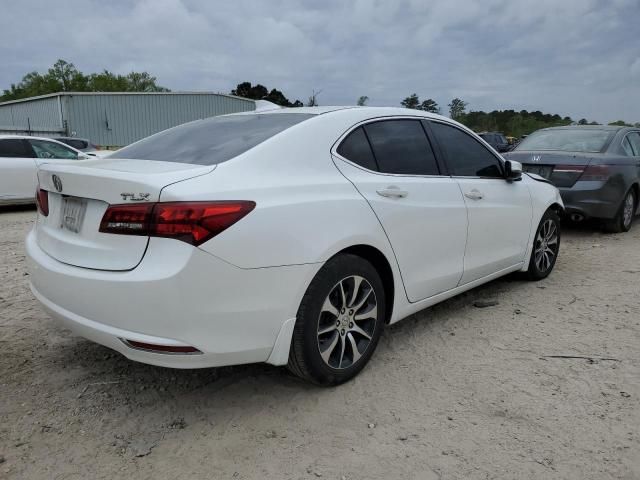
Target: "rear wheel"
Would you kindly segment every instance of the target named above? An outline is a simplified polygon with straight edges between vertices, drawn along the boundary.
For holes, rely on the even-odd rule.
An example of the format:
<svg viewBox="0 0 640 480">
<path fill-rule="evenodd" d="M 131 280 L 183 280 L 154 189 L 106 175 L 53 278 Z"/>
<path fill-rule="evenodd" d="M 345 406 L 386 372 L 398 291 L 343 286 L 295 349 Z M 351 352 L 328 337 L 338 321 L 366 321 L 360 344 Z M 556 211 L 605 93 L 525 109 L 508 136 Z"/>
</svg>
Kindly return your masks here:
<svg viewBox="0 0 640 480">
<path fill-rule="evenodd" d="M 540 222 L 534 238 L 533 247 L 529 267 L 527 271 L 528 277 L 532 280 L 540 280 L 545 278 L 550 274 L 554 267 L 559 250 L 560 242 L 560 219 L 557 213 L 552 210 L 548 210 L 543 216 Z"/>
<path fill-rule="evenodd" d="M 630 230 L 635 213 L 637 203 L 636 192 L 631 188 L 627 193 L 618 212 L 613 220 L 605 224 L 605 230 L 612 233 L 626 232 Z"/>
<path fill-rule="evenodd" d="M 360 257 L 348 253 L 331 258 L 321 269 L 311 283 L 300 305 L 294 330 L 288 365 L 291 371 L 302 378 L 318 385 L 328 386 L 342 383 L 353 377 L 363 369 L 375 350 L 384 326 L 385 296 L 382 282 L 378 273 L 370 263 Z"/>
</svg>

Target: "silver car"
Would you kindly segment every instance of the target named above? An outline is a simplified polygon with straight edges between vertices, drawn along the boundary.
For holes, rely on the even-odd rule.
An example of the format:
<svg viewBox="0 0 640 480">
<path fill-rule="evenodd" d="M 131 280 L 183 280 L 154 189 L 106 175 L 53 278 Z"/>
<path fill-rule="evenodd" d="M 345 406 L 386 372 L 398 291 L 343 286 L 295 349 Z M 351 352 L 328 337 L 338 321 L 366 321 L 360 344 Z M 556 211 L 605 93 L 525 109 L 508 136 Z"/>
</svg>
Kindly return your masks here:
<svg viewBox="0 0 640 480">
<path fill-rule="evenodd" d="M 599 126 L 572 126 L 541 129 L 528 136 L 511 152 L 504 154 L 505 158 L 522 162 L 524 171 L 540 175 L 558 187 L 565 205 L 565 213 L 575 222 L 590 218 L 600 220 L 607 231 L 615 232 L 629 231 L 635 215 L 639 214 L 640 182 L 640 129 L 631 127 Z"/>
</svg>

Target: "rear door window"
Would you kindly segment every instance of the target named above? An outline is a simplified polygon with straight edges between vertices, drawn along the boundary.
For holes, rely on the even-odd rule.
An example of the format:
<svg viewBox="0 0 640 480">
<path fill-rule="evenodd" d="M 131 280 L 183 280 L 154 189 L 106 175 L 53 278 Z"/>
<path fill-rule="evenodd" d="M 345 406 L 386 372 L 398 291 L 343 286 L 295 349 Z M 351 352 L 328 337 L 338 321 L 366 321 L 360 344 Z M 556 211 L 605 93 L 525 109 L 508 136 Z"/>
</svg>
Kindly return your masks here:
<svg viewBox="0 0 640 480">
<path fill-rule="evenodd" d="M 275 114 L 251 114 L 214 117 L 187 123 L 158 133 L 121 149 L 110 155 L 110 158 L 124 158 L 163 161 L 192 164 L 211 165 L 222 163 L 243 153 L 281 132 L 314 116 L 310 114 L 294 113 L 279 113 Z"/>
<path fill-rule="evenodd" d="M 343 157 L 367 169 L 377 171 L 378 169 L 370 144 L 362 127 L 359 127 L 350 133 L 342 142 L 337 149 L 337 153 Z"/>
<path fill-rule="evenodd" d="M 431 122 L 431 128 L 436 138 L 438 145 L 445 155 L 449 170 L 453 176 L 503 178 L 501 163 L 486 147 L 469 134 L 455 127 L 437 122 Z"/>
<path fill-rule="evenodd" d="M 364 127 L 371 145 L 380 172 L 386 173 L 412 175 L 440 175 L 435 156 L 420 120 L 402 120 L 389 120 L 370 123 Z"/>
<path fill-rule="evenodd" d="M 19 158 L 30 158 L 34 157 L 33 151 L 30 148 L 26 140 L 21 139 L 0 139 L 0 157 Z"/>
<path fill-rule="evenodd" d="M 627 138 L 632 148 L 634 157 L 635 156 L 640 156 L 640 132 L 633 132 L 629 134 L 628 133 Z"/>
</svg>

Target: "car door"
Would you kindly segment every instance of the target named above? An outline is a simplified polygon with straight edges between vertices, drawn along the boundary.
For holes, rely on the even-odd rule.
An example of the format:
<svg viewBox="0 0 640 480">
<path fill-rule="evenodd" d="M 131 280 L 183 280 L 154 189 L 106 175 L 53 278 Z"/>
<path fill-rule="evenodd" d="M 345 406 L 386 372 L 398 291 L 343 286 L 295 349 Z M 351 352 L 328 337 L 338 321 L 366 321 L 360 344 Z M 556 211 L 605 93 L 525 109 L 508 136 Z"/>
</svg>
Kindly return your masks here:
<svg viewBox="0 0 640 480">
<path fill-rule="evenodd" d="M 27 142 L 21 138 L 2 138 L 0 141 L 0 201 L 11 201 L 28 199 L 34 197 L 37 184 L 36 171 L 36 166 L 33 151 Z"/>
<path fill-rule="evenodd" d="M 370 122 L 353 129 L 333 151 L 337 167 L 349 179 L 368 202 L 379 220 L 391 244 L 398 262 L 408 299 L 413 303 L 456 287 L 462 274 L 467 228 L 466 208 L 457 183 L 442 172 L 420 119 L 395 118 Z"/>
<path fill-rule="evenodd" d="M 503 172 L 503 163 L 496 154 L 487 148 L 473 136 L 457 126 L 440 122 L 430 121 L 430 128 L 445 159 L 450 173 L 458 184 L 467 207 L 469 225 L 464 261 L 464 271 L 460 284 L 464 284 L 511 267 L 524 261 L 532 225 L 532 205 L 529 189 L 523 181 L 506 181 Z"/>
</svg>

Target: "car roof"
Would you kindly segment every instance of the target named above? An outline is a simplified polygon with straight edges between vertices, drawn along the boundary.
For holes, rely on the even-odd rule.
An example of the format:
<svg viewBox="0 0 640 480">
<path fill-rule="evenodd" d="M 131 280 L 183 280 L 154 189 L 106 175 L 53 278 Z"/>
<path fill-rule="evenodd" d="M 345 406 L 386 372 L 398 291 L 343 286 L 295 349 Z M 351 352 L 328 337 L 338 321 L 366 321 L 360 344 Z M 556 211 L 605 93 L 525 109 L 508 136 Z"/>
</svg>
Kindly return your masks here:
<svg viewBox="0 0 640 480">
<path fill-rule="evenodd" d="M 91 143 L 90 142 L 88 139 L 79 137 L 57 136 L 52 138 L 56 139 L 73 140 L 78 140 L 87 142 Z"/>
<path fill-rule="evenodd" d="M 251 111 L 235 113 L 230 115 L 262 115 L 295 113 L 311 115 L 323 115 L 333 113 L 344 112 L 345 110 L 362 112 L 371 117 L 398 116 L 404 115 L 415 116 L 421 116 L 426 118 L 443 119 L 451 122 L 451 119 L 432 113 L 420 110 L 403 108 L 404 107 L 385 107 L 363 106 L 318 106 L 314 107 L 297 107 L 277 108 L 266 110 Z"/>
<path fill-rule="evenodd" d="M 614 125 L 566 125 L 568 126 L 548 127 L 540 130 L 573 130 L 577 129 L 592 130 L 602 130 L 617 131 L 626 128 L 632 128 L 630 127 Z"/>
</svg>

